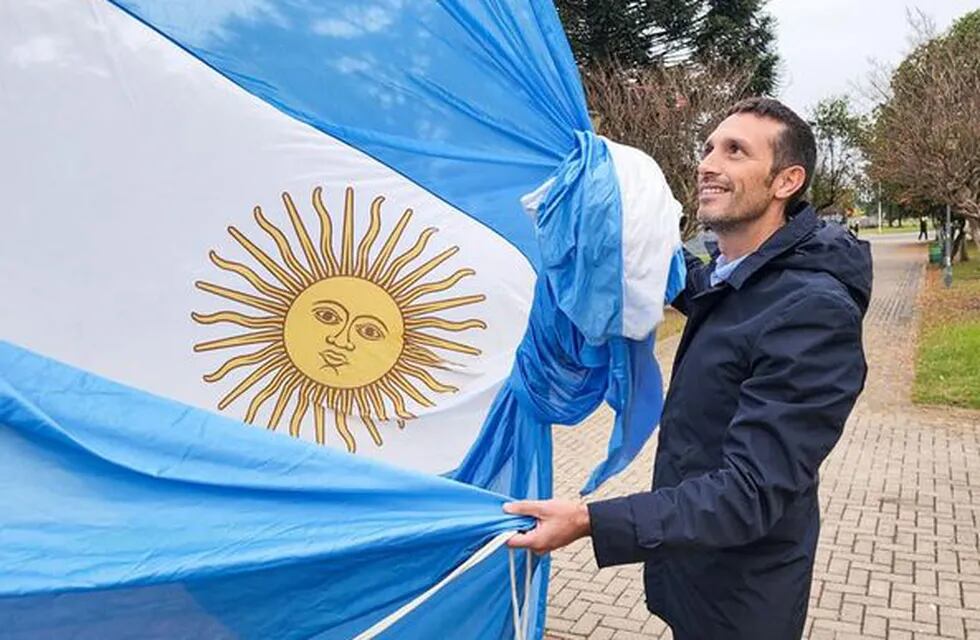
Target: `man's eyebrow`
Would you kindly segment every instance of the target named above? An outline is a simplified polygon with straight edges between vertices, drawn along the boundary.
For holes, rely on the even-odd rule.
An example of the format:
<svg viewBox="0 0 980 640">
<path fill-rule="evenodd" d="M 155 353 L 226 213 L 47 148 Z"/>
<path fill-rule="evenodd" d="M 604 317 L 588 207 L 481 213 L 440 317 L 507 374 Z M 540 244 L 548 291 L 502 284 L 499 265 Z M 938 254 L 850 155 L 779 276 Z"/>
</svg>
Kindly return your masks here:
<svg viewBox="0 0 980 640">
<path fill-rule="evenodd" d="M 743 150 L 749 151 L 755 149 L 748 140 L 737 136 L 727 135 L 716 140 L 709 140 L 705 141 L 704 146 L 706 148 L 712 148 L 717 145 L 734 145 Z"/>
</svg>

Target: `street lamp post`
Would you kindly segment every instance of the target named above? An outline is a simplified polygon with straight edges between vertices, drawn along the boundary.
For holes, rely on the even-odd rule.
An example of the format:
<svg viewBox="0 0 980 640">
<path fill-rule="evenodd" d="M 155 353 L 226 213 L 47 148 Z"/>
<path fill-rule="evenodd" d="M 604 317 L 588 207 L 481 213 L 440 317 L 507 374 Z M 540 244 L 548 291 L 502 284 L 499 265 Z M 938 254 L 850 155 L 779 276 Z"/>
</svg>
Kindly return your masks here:
<svg viewBox="0 0 980 640">
<path fill-rule="evenodd" d="M 882 213 L 881 190 L 881 183 L 879 180 L 878 187 L 877 207 L 878 209 L 878 230 L 880 234 L 882 231 Z"/>
<path fill-rule="evenodd" d="M 946 206 L 946 216 L 945 225 L 946 229 L 944 265 L 944 270 L 943 279 L 944 283 L 947 288 L 951 287 L 953 278 L 952 265 L 952 238 L 951 209 L 949 203 Z"/>
</svg>

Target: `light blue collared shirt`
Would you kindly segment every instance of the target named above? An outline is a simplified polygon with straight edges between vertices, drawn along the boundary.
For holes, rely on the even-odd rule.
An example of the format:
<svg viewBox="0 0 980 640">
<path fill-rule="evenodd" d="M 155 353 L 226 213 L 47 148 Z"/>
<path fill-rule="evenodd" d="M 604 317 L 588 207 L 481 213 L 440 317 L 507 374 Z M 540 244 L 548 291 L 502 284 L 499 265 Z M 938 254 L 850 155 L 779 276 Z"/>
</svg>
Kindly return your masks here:
<svg viewBox="0 0 980 640">
<path fill-rule="evenodd" d="M 724 256 L 720 254 L 716 260 L 714 269 L 710 274 L 710 285 L 713 287 L 728 279 L 731 275 L 749 254 L 743 256 L 731 261 L 727 261 Z"/>
</svg>

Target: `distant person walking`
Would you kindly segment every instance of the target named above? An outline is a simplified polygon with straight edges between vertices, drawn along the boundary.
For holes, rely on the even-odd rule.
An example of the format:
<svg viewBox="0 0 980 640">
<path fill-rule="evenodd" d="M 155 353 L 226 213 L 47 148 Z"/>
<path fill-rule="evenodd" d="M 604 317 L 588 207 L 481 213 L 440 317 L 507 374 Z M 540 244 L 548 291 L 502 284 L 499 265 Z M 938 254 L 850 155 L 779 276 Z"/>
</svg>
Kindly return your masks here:
<svg viewBox="0 0 980 640">
<path fill-rule="evenodd" d="M 927 219 L 923 215 L 920 219 L 918 240 L 928 240 L 928 234 Z"/>
</svg>

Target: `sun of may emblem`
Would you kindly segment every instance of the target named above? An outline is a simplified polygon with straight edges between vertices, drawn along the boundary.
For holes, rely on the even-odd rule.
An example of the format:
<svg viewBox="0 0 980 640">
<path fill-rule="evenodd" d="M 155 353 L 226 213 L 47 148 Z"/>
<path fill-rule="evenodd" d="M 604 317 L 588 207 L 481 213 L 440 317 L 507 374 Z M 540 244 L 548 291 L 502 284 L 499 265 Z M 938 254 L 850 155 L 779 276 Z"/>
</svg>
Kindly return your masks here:
<svg viewBox="0 0 980 640">
<path fill-rule="evenodd" d="M 339 252 L 334 250 L 333 221 L 318 186 L 312 193 L 312 206 L 319 220 L 319 238 L 313 241 L 289 193 L 281 195 L 302 259 L 283 231 L 267 219 L 258 205 L 253 209 L 256 223 L 278 248 L 277 260 L 233 226 L 228 232 L 269 275 L 261 276 L 249 265 L 230 261 L 210 251 L 211 263 L 242 278 L 251 288 L 245 292 L 206 282 L 196 282 L 198 289 L 251 308 L 262 315 L 251 315 L 232 310 L 191 314 L 200 324 L 228 323 L 243 328 L 235 335 L 194 345 L 197 352 L 248 347 L 254 351 L 230 357 L 215 371 L 204 376 L 205 381 L 213 384 L 239 368 L 250 372 L 217 403 L 220 410 L 245 394 L 251 397 L 243 419 L 252 424 L 264 403 L 273 402 L 267 426 L 274 430 L 291 404 L 290 434 L 298 437 L 304 419 L 312 411 L 316 442 L 326 443 L 326 412 L 333 412 L 335 428 L 351 453 L 357 445 L 348 418 L 356 415 L 379 447 L 384 442 L 376 421 L 396 420 L 399 427 L 414 416 L 406 407 L 407 398 L 424 407 L 433 407 L 432 395 L 457 391 L 433 377 L 433 371 L 447 368 L 439 351 L 478 356 L 480 350 L 431 331 L 456 332 L 487 328 L 482 319 L 450 320 L 439 313 L 485 300 L 485 295 L 434 297 L 476 272 L 466 267 L 441 280 L 427 280 L 427 276 L 459 251 L 455 245 L 418 264 L 436 228 L 424 228 L 411 247 L 396 255 L 397 245 L 412 221 L 412 209 L 405 210 L 376 252 L 373 246 L 382 233 L 382 196 L 371 202 L 369 226 L 355 246 L 354 189 L 346 188 Z"/>
</svg>

